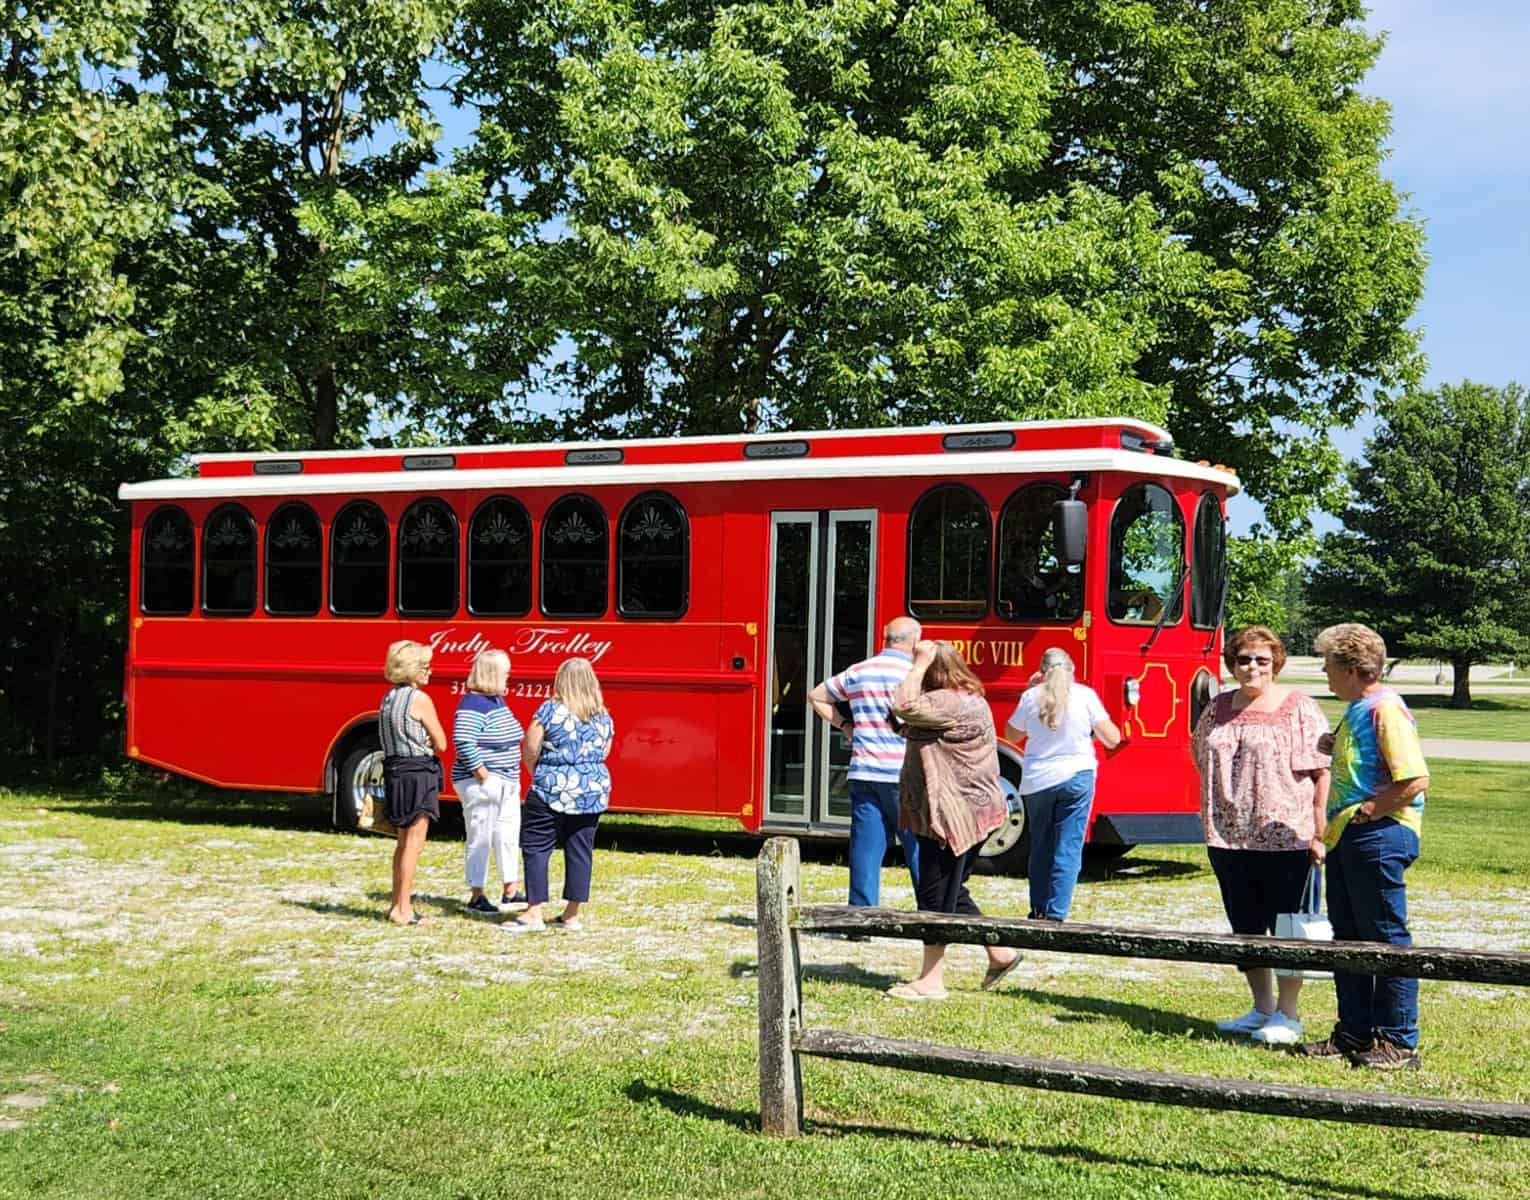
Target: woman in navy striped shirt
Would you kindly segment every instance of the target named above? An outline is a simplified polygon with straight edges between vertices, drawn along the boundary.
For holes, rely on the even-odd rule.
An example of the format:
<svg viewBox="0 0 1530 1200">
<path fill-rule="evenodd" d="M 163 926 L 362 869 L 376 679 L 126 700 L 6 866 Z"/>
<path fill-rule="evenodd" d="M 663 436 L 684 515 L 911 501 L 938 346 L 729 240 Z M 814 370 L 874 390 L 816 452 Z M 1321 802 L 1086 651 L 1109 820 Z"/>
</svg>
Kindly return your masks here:
<svg viewBox="0 0 1530 1200">
<path fill-rule="evenodd" d="M 466 909 L 475 914 L 497 915 L 501 910 L 484 895 L 491 849 L 498 865 L 503 884 L 501 904 L 511 904 L 518 875 L 518 848 L 521 820 L 520 764 L 523 729 L 504 701 L 510 674 L 510 657 L 502 650 L 484 650 L 476 656 L 466 683 L 466 692 L 456 712 L 453 730 L 455 760 L 451 777 L 463 805 L 465 836 L 465 880 L 472 893 Z"/>
</svg>

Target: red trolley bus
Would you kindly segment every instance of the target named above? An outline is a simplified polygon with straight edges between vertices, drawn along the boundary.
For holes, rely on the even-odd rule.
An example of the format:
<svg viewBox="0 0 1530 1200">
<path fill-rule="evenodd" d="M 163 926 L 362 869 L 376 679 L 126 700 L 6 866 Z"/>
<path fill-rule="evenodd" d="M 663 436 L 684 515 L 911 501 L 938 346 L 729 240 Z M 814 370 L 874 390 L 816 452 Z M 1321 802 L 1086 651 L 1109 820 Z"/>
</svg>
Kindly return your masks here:
<svg viewBox="0 0 1530 1200">
<path fill-rule="evenodd" d="M 195 477 L 129 484 L 119 494 L 132 505 L 133 558 L 126 682 L 128 755 L 223 788 L 331 792 L 337 826 L 354 826 L 362 798 L 381 776 L 375 724 L 385 646 L 403 636 L 434 646 L 434 697 L 448 719 L 474 654 L 492 645 L 512 654 L 511 708 L 528 720 L 563 657 L 581 654 L 596 663 L 619 734 L 612 761 L 616 811 L 732 815 L 749 829 L 841 836 L 848 830 L 847 745 L 813 716 L 806 694 L 817 681 L 876 650 L 884 622 L 906 612 L 957 646 L 987 687 L 1000 729 L 1045 648 L 1065 646 L 1128 737 L 1103 764 L 1090 838 L 1106 845 L 1199 840 L 1196 783 L 1187 748 L 1194 719 L 1217 687 L 1226 566 L 1224 504 L 1239 484 L 1228 470 L 1179 460 L 1165 430 L 1133 420 L 1104 419 L 552 445 L 199 456 Z M 1017 802 L 1012 820 L 984 848 L 989 869 L 1024 869 L 1024 816 Z M 1019 755 L 1000 747 L 1007 787 L 1018 783 Z"/>
</svg>

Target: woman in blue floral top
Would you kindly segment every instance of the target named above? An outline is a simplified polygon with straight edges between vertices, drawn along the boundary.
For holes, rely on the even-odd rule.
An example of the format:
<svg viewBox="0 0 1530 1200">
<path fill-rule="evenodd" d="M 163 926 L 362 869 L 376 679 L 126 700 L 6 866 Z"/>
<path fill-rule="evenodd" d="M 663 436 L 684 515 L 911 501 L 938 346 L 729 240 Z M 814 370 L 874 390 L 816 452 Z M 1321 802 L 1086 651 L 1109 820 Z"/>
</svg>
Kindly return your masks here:
<svg viewBox="0 0 1530 1200">
<path fill-rule="evenodd" d="M 553 684 L 553 698 L 540 705 L 524 738 L 523 757 L 533 776 L 522 815 L 521 839 L 528 907 L 520 917 L 502 927 L 511 934 L 544 930 L 543 906 L 549 898 L 548 864 L 555 847 L 564 851 L 564 910 L 551 923 L 570 932 L 583 929 L 579 913 L 589 896 L 595 832 L 600 816 L 609 805 L 611 781 L 606 761 L 615 734 L 592 664 L 585 658 L 570 658 L 560 665 Z"/>
</svg>

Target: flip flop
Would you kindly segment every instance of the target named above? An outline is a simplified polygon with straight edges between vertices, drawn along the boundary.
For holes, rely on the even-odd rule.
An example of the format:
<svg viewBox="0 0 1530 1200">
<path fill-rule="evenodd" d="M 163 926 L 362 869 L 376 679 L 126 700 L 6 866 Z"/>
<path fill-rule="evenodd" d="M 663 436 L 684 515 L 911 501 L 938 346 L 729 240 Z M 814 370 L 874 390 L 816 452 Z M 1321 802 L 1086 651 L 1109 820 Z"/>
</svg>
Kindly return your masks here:
<svg viewBox="0 0 1530 1200">
<path fill-rule="evenodd" d="M 948 999 L 948 992 L 944 990 L 933 992 L 925 992 L 914 988 L 912 984 L 906 983 L 892 986 L 884 993 L 887 997 L 900 1000 L 919 1002 L 927 1002 L 942 1001 Z"/>
<path fill-rule="evenodd" d="M 546 928 L 546 923 L 540 920 L 533 922 L 525 921 L 518 918 L 504 923 L 499 927 L 503 932 L 514 935 L 544 932 Z"/>
<path fill-rule="evenodd" d="M 983 991 L 993 991 L 1000 982 L 1020 965 L 1024 955 L 1017 953 L 1013 960 L 1001 967 L 996 968 L 990 967 L 985 974 L 980 986 Z"/>
<path fill-rule="evenodd" d="M 567 920 L 561 915 L 551 918 L 550 924 L 554 927 L 567 932 L 577 933 L 585 931 L 582 918 L 576 917 Z"/>
</svg>

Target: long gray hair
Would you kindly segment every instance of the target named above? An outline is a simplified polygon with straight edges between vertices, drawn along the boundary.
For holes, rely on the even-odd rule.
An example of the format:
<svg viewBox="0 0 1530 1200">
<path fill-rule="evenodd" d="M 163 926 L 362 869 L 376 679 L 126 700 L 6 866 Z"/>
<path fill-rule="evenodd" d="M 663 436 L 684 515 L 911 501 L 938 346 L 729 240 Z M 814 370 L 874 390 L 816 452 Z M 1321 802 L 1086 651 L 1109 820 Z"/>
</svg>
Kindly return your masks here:
<svg viewBox="0 0 1530 1200">
<path fill-rule="evenodd" d="M 1059 728 L 1068 708 L 1071 685 L 1075 670 L 1073 660 L 1066 650 L 1054 646 L 1043 654 L 1040 665 L 1042 675 L 1041 694 L 1037 703 L 1038 712 L 1043 722 L 1054 731 Z"/>
</svg>

